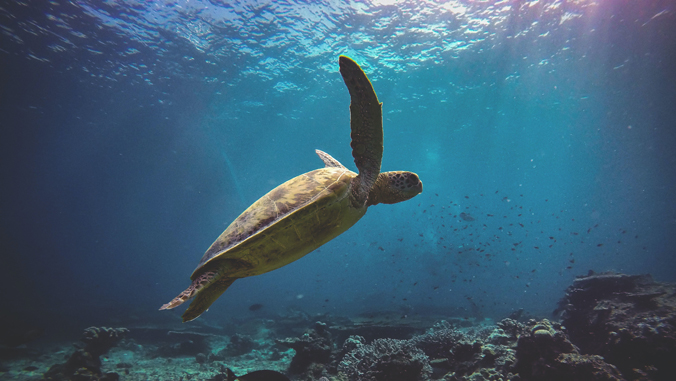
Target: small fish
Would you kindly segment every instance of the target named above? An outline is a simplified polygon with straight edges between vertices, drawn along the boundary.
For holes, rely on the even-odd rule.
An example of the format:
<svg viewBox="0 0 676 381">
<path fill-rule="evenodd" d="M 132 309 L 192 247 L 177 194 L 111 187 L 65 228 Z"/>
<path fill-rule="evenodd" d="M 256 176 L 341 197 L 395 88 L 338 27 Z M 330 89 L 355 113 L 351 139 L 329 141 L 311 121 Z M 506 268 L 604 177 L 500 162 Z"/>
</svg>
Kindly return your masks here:
<svg viewBox="0 0 676 381">
<path fill-rule="evenodd" d="M 233 373 L 231 369 L 227 368 L 226 371 L 226 381 L 290 381 L 290 379 L 283 374 L 279 372 L 271 370 L 261 370 L 252 372 L 238 377 Z"/>
<path fill-rule="evenodd" d="M 462 212 L 461 214 L 460 212 L 460 217 L 465 221 L 466 221 L 470 222 L 475 220 L 475 218 L 469 214 L 464 212 Z"/>
<path fill-rule="evenodd" d="M 248 309 L 251 311 L 256 311 L 260 310 L 263 306 L 262 304 L 256 303 L 251 305 L 250 305 Z"/>
</svg>

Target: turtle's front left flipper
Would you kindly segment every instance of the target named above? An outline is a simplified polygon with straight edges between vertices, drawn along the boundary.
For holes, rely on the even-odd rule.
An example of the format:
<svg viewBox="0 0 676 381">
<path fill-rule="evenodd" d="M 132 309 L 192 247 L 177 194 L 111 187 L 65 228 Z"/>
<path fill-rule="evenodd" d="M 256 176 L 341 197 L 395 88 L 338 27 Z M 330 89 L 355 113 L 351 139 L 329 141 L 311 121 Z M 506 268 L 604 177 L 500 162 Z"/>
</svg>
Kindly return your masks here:
<svg viewBox="0 0 676 381">
<path fill-rule="evenodd" d="M 366 75 L 357 63 L 348 57 L 340 55 L 339 60 L 340 71 L 351 97 L 350 111 L 351 119 L 351 141 L 352 153 L 360 175 L 352 182 L 356 189 L 352 190 L 359 207 L 364 204 L 370 190 L 375 183 L 380 171 L 383 152 L 382 105 L 378 100 L 372 85 Z"/>
</svg>

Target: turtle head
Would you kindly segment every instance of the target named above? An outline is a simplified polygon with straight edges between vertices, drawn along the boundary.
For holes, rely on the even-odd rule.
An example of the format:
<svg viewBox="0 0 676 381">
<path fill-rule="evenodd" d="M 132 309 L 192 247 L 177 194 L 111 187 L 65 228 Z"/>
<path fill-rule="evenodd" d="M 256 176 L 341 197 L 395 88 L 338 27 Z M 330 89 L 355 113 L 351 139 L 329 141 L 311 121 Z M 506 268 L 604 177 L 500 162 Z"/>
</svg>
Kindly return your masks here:
<svg viewBox="0 0 676 381">
<path fill-rule="evenodd" d="M 392 204 L 408 200 L 422 192 L 423 185 L 416 173 L 405 171 L 392 171 L 380 173 L 374 185 L 371 189 L 369 193 L 366 206 L 375 205 L 379 203 Z"/>
</svg>

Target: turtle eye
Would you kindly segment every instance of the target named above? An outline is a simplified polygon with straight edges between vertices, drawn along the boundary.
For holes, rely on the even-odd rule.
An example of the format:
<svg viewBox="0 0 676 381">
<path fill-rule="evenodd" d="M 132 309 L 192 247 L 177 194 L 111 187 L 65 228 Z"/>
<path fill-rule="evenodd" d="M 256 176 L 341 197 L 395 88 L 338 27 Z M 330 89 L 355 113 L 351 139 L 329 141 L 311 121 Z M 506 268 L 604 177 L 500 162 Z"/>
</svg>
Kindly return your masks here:
<svg viewBox="0 0 676 381">
<path fill-rule="evenodd" d="M 409 173 L 406 179 L 406 184 L 410 187 L 416 186 L 420 181 L 417 175 L 411 173 L 410 175 Z"/>
</svg>

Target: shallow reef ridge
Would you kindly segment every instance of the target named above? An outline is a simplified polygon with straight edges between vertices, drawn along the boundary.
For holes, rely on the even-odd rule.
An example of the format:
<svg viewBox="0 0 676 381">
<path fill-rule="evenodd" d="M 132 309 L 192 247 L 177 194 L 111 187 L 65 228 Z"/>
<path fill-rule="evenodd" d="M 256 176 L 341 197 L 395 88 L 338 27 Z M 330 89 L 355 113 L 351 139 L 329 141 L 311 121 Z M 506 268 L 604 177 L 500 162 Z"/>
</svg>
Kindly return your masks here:
<svg viewBox="0 0 676 381">
<path fill-rule="evenodd" d="M 27 346 L 0 351 L 0 380 L 205 380 L 218 381 L 229 380 L 228 367 L 240 376 L 256 370 L 267 369 L 284 373 L 289 380 L 308 381 L 436 381 L 527 380 L 541 381 L 652 380 L 676 380 L 676 285 L 654 282 L 651 276 L 591 272 L 574 280 L 551 318 L 523 318 L 520 312 L 494 323 L 487 320 L 474 321 L 463 318 L 413 317 L 403 320 L 398 315 L 385 313 L 351 318 L 326 315 L 312 316 L 297 310 L 275 318 L 249 319 L 234 327 L 200 326 L 191 330 L 172 330 L 156 325 L 121 328 L 92 327 L 85 329 L 81 341 L 73 351 L 71 344 L 45 346 L 40 349 Z"/>
</svg>

